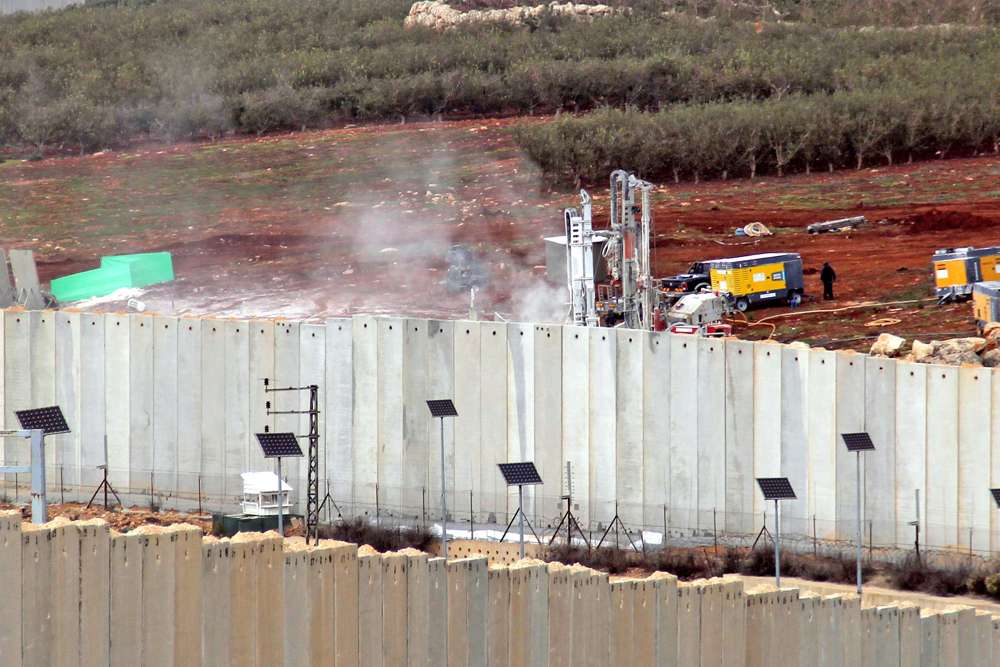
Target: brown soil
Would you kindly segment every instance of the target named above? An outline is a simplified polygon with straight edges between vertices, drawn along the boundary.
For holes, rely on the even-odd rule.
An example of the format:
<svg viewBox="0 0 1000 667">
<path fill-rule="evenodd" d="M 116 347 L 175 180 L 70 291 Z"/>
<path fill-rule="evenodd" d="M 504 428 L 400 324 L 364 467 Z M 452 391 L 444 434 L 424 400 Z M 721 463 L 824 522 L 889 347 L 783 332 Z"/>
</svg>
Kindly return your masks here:
<svg viewBox="0 0 1000 667">
<path fill-rule="evenodd" d="M 88 510 L 83 503 L 49 504 L 49 518 L 64 517 L 71 520 L 84 520 L 97 518 L 105 520 L 113 530 L 124 533 L 144 525 L 156 525 L 165 526 L 184 523 L 199 527 L 205 535 L 211 534 L 212 522 L 211 517 L 207 515 L 190 514 L 176 511 L 151 512 L 148 508 L 134 507 L 105 511 L 103 507 L 96 505 Z M 26 521 L 30 519 L 30 506 L 24 507 L 0 503 L 0 509 L 20 509 Z"/>
<path fill-rule="evenodd" d="M 322 318 L 362 313 L 464 318 L 469 310 L 468 294 L 450 294 L 444 286 L 446 248 L 460 242 L 474 249 L 493 277 L 490 286 L 476 297 L 481 314 L 529 319 L 521 297 L 542 281 L 544 258 L 542 237 L 561 233 L 563 207 L 578 204 L 576 193 L 549 189 L 541 175 L 518 151 L 506 129 L 514 123 L 538 120 L 504 119 L 348 128 L 214 143 L 140 147 L 132 151 L 0 165 L 0 247 L 34 247 L 43 280 L 94 267 L 102 254 L 163 250 L 173 252 L 177 281 L 152 288 L 141 297 L 151 311 L 250 317 Z M 992 156 L 843 172 L 694 184 L 662 184 L 655 193 L 654 267 L 659 276 L 684 271 L 692 261 L 771 251 L 801 252 L 806 268 L 807 302 L 793 314 L 780 307 L 750 312 L 751 321 L 778 314 L 783 316 L 764 326 L 738 326 L 739 335 L 865 349 L 882 330 L 910 336 L 969 335 L 973 330 L 969 304 L 934 306 L 929 262 L 935 248 L 1000 244 L 1000 158 Z M 806 224 L 853 215 L 865 215 L 872 225 L 844 234 L 807 235 Z M 816 299 L 821 290 L 816 270 L 826 260 L 838 271 L 837 300 L 830 305 Z M 776 235 L 755 241 L 734 235 L 733 229 L 755 221 L 766 223 Z M 596 226 L 607 225 L 607 187 L 593 187 Z M 917 301 L 928 301 L 810 314 L 872 302 Z M 886 329 L 864 325 L 880 316 L 902 320 Z M 96 307 L 122 310 L 122 302 Z"/>
</svg>

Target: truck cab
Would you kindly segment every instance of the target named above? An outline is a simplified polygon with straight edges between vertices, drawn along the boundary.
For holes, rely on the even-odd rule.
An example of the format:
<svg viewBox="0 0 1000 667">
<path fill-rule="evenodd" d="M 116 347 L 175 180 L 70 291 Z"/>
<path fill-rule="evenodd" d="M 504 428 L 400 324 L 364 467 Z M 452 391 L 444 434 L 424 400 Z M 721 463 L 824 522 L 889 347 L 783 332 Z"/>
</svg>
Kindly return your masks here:
<svg viewBox="0 0 1000 667">
<path fill-rule="evenodd" d="M 704 262 L 694 262 L 685 273 L 679 274 L 661 279 L 661 290 L 671 297 L 678 297 L 688 294 L 709 290 L 711 286 L 711 281 L 708 264 Z"/>
</svg>

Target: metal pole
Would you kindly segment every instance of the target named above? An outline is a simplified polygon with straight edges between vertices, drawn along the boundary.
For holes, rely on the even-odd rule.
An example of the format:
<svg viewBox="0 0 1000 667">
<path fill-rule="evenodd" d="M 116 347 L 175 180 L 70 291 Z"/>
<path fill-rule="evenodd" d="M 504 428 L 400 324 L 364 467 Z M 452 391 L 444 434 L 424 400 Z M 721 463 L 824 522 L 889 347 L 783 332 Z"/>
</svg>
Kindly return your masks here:
<svg viewBox="0 0 1000 667">
<path fill-rule="evenodd" d="M 776 586 L 779 590 L 781 587 L 780 562 L 780 525 L 779 500 L 774 500 L 776 517 L 775 522 L 775 564 Z"/>
<path fill-rule="evenodd" d="M 440 419 L 440 446 L 441 480 L 442 527 L 442 555 L 446 560 L 448 556 L 447 514 L 446 493 L 445 462 L 444 428 L 443 423 L 443 416 Z"/>
<path fill-rule="evenodd" d="M 520 557 L 523 561 L 525 557 L 525 543 L 523 501 L 523 485 L 518 485 L 519 501 L 519 520 L 520 525 L 519 529 L 520 537 Z"/>
<path fill-rule="evenodd" d="M 46 489 L 44 439 L 44 432 L 39 429 L 33 429 L 30 436 L 32 453 L 31 458 L 32 466 L 31 481 L 32 524 L 42 524 L 48 521 Z"/>
<path fill-rule="evenodd" d="M 284 537 L 283 522 L 283 506 L 284 494 L 283 496 L 282 470 L 281 457 L 277 457 L 278 479 L 278 531 L 281 536 Z"/>
<path fill-rule="evenodd" d="M 859 597 L 862 592 L 862 523 L 861 492 L 861 472 L 860 459 L 861 453 L 859 450 L 856 454 L 856 516 L 857 520 L 856 549 L 856 587 Z"/>
</svg>

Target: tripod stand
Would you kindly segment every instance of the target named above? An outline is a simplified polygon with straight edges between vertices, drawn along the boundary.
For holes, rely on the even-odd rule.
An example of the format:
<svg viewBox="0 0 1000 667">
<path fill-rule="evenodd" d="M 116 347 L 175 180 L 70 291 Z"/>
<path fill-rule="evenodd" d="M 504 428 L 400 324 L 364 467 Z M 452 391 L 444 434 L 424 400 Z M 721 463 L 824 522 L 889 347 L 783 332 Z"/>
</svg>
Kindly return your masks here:
<svg viewBox="0 0 1000 667">
<path fill-rule="evenodd" d="M 768 530 L 766 523 L 766 511 L 763 515 L 763 525 L 756 538 L 751 548 L 751 551 L 755 550 L 758 543 L 763 536 L 766 540 L 770 540 L 773 545 L 774 541 L 772 536 Z"/>
<path fill-rule="evenodd" d="M 635 545 L 627 529 L 621 519 L 618 510 L 618 504 L 616 500 L 615 507 L 616 512 L 614 517 L 602 536 L 602 537 L 597 546 L 597 549 L 601 547 L 605 539 L 613 527 L 615 530 L 615 548 L 618 549 L 618 544 L 619 526 L 623 532 L 624 532 L 632 547 L 637 553 L 639 550 Z"/>
<path fill-rule="evenodd" d="M 592 548 L 588 538 L 582 530 L 572 512 L 572 486 L 571 463 L 567 461 L 566 466 L 567 488 L 567 495 L 561 496 L 567 503 L 567 507 L 566 511 L 561 518 L 548 545 L 552 545 L 557 536 L 563 524 L 566 523 L 567 529 L 566 541 L 567 546 L 571 546 L 572 540 L 572 534 L 574 527 L 584 541 L 589 552 Z"/>
<path fill-rule="evenodd" d="M 330 487 L 329 478 L 326 481 L 326 494 L 320 502 L 316 512 L 317 516 L 318 517 L 326 506 L 328 502 L 336 510 L 338 519 L 342 518 L 342 512 L 330 493 Z"/>
<path fill-rule="evenodd" d="M 105 463 L 96 467 L 104 472 L 102 481 L 95 490 L 86 507 L 89 509 L 99 492 L 103 489 L 104 506 L 105 510 L 109 510 L 108 497 L 109 490 L 117 501 L 120 507 L 123 507 L 123 504 L 117 493 L 109 481 L 108 476 L 108 469 L 107 438 L 105 434 L 104 439 L 104 453 Z"/>
</svg>

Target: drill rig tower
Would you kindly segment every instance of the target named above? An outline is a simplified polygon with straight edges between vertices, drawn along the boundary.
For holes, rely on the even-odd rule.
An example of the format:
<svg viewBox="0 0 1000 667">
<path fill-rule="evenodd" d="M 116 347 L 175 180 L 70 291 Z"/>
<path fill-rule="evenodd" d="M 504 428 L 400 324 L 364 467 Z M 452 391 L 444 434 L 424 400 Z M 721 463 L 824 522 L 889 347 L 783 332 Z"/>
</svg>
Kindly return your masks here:
<svg viewBox="0 0 1000 667">
<path fill-rule="evenodd" d="M 591 198 L 585 190 L 581 190 L 581 212 L 573 208 L 565 209 L 564 214 L 566 241 L 566 274 L 571 303 L 570 320 L 572 324 L 583 326 L 598 326 L 599 322 L 595 302 L 595 282 L 593 249 L 594 243 L 593 235 Z"/>
<path fill-rule="evenodd" d="M 620 308 L 626 327 L 637 329 L 650 329 L 652 321 L 653 282 L 650 271 L 651 197 L 652 185 L 623 170 L 615 170 L 611 175 L 611 238 L 605 248 L 604 254 L 613 280 L 619 283 L 621 299 Z"/>
</svg>

